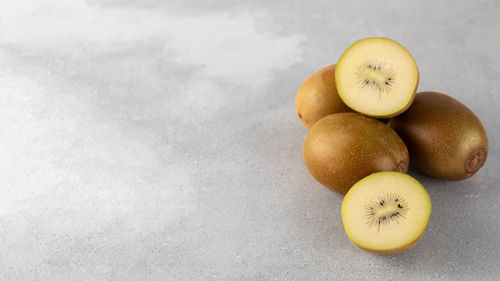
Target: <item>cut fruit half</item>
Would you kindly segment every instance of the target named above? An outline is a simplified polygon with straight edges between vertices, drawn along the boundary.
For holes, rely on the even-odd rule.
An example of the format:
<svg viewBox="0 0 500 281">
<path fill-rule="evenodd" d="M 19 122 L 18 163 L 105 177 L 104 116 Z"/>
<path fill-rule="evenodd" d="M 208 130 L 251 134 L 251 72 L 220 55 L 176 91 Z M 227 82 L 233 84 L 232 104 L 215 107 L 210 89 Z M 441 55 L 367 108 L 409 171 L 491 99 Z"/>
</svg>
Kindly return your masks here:
<svg viewBox="0 0 500 281">
<path fill-rule="evenodd" d="M 345 196 L 342 205 L 342 219 L 347 236 L 358 247 L 366 251 L 381 254 L 393 254 L 401 252 L 414 246 L 420 239 L 425 231 L 431 212 L 431 203 L 429 195 L 419 182 L 407 174 L 396 172 L 378 172 L 364 178 L 354 185 Z"/>
<path fill-rule="evenodd" d="M 385 38 L 366 38 L 355 43 L 346 50 L 339 59 L 335 73 L 335 77 L 338 93 L 345 104 L 354 110 L 369 116 L 381 118 L 387 118 L 395 116 L 405 111 L 412 103 L 419 81 L 419 74 L 417 66 L 411 54 L 403 47 L 395 41 Z"/>
</svg>

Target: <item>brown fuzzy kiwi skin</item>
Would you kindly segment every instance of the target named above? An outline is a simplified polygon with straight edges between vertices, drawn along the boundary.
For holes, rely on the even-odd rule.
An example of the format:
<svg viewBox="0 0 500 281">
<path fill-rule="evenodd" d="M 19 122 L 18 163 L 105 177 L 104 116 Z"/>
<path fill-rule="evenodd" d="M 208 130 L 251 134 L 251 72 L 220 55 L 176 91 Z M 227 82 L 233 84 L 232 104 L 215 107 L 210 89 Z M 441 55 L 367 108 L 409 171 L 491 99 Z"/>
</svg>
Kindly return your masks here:
<svg viewBox="0 0 500 281">
<path fill-rule="evenodd" d="M 335 74 L 334 74 L 336 65 L 335 64 L 323 68 L 317 71 L 307 78 L 304 83 L 300 87 L 296 96 L 296 111 L 299 118 L 303 125 L 308 129 L 309 129 L 320 119 L 328 115 L 341 112 L 351 112 L 352 110 L 343 102 L 338 94 L 335 82 Z"/>
<path fill-rule="evenodd" d="M 407 172 L 409 161 L 408 151 L 404 143 L 394 131 L 381 122 L 357 113 L 338 113 L 321 118 L 311 129 L 305 140 L 303 147 L 303 155 L 306 166 L 313 177 L 323 185 L 333 191 L 343 195 L 358 181 L 374 172 L 389 171 Z"/>
<path fill-rule="evenodd" d="M 412 106 L 404 113 L 390 120 L 390 127 L 394 129 L 406 143 L 412 160 L 412 166 L 421 171 L 433 177 L 446 180 L 460 180 L 468 178 L 475 174 L 485 163 L 488 152 L 488 140 L 485 128 L 473 112 L 457 100 L 444 94 L 435 92 L 423 92 L 417 94 Z"/>
</svg>

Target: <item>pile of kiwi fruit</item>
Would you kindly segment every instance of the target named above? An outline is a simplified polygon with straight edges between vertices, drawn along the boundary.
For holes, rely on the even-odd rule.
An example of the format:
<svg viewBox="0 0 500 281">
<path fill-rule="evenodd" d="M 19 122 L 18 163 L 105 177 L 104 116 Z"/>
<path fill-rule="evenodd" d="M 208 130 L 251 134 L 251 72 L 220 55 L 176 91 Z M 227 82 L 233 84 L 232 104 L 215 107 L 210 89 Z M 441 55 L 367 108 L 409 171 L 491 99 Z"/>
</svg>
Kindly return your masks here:
<svg viewBox="0 0 500 281">
<path fill-rule="evenodd" d="M 312 74 L 301 86 L 296 97 L 296 108 L 299 119 L 309 131 L 303 146 L 303 154 L 305 165 L 312 176 L 325 187 L 344 196 L 341 209 L 341 216 L 346 234 L 353 244 L 366 251 L 379 254 L 395 254 L 413 247 L 425 232 L 431 213 L 431 200 L 425 188 L 406 172 L 410 166 L 432 177 L 444 180 L 462 180 L 473 176 L 485 163 L 488 152 L 488 141 L 485 129 L 474 113 L 458 100 L 438 92 L 417 92 L 419 73 L 415 60 L 405 48 L 391 39 L 374 37 L 357 41 L 342 54 L 336 64 L 325 67 Z"/>
</svg>

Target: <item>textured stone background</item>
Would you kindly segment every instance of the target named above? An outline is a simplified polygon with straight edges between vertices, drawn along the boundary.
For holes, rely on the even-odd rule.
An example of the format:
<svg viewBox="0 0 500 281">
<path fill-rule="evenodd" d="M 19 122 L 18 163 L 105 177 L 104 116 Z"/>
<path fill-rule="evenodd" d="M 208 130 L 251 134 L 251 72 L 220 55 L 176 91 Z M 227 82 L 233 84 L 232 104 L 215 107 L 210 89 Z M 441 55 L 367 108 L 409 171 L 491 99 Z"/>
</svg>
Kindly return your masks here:
<svg viewBox="0 0 500 281">
<path fill-rule="evenodd" d="M 298 1 L 88 0 L 0 0 L 0 280 L 310 280 L 495 280 L 500 274 L 500 222 L 499 153 L 500 131 L 500 1 Z M 479 117 L 489 132 L 490 152 L 486 166 L 475 176 L 462 182 L 444 182 L 410 171 L 428 189 L 434 206 L 427 233 L 414 249 L 395 256 L 376 256 L 361 251 L 347 240 L 339 214 L 342 198 L 316 183 L 303 165 L 301 150 L 306 131 L 296 118 L 294 104 L 296 90 L 309 74 L 336 61 L 343 50 L 359 38 L 382 35 L 397 40 L 412 52 L 420 68 L 421 80 L 419 89 L 446 92 L 469 106 Z"/>
</svg>

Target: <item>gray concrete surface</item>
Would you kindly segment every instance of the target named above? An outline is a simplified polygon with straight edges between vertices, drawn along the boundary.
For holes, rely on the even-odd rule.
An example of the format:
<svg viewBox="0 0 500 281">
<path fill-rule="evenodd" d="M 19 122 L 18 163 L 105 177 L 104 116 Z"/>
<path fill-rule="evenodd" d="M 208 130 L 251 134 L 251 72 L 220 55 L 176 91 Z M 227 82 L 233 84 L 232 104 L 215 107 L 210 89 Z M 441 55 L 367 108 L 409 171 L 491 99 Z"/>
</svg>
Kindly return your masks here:
<svg viewBox="0 0 500 281">
<path fill-rule="evenodd" d="M 370 280 L 498 280 L 500 273 L 500 190 L 499 186 L 500 98 L 500 1 L 254 1 L 66 0 L 0 1 L 0 280 Z M 489 134 L 490 152 L 486 166 L 470 179 L 458 182 L 444 182 L 410 171 L 430 192 L 434 210 L 426 233 L 416 248 L 395 256 L 377 256 L 363 252 L 347 241 L 340 217 L 341 198 L 313 180 L 302 162 L 301 148 L 306 132 L 295 115 L 294 100 L 297 88 L 310 73 L 337 60 L 342 51 L 355 40 L 370 36 L 385 36 L 397 40 L 413 53 L 421 72 L 420 90 L 443 91 L 465 103 L 481 118 Z"/>
</svg>

